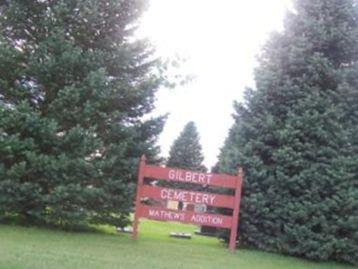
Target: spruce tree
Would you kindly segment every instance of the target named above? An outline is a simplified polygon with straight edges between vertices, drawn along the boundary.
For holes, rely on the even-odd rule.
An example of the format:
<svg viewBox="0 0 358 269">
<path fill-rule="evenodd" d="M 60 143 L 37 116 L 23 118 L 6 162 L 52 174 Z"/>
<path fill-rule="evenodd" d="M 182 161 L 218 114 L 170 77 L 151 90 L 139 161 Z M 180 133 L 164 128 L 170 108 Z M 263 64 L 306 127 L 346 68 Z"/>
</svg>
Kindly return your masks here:
<svg viewBox="0 0 358 269">
<path fill-rule="evenodd" d="M 202 151 L 202 147 L 200 144 L 200 139 L 195 123 L 191 121 L 187 123 L 182 131 L 178 137 L 173 143 L 170 149 L 169 156 L 167 162 L 167 167 L 174 167 L 191 170 L 202 171 L 207 171 L 203 163 L 204 157 Z"/>
<path fill-rule="evenodd" d="M 177 139 L 173 143 L 170 149 L 169 156 L 167 162 L 167 166 L 174 167 L 191 170 L 203 171 L 207 170 L 203 164 L 204 157 L 202 151 L 202 147 L 200 143 L 200 139 L 195 123 L 191 121 L 186 124 Z"/>
<path fill-rule="evenodd" d="M 221 172 L 234 173 L 237 164 L 243 165 L 245 173 L 245 179 L 239 231 L 242 243 L 266 250 L 321 260 L 332 259 L 354 263 L 358 263 L 358 172 L 357 168 L 358 138 L 357 134 L 358 112 L 358 3 L 354 0 L 295 0 L 295 9 L 287 15 L 284 32 L 273 34 L 260 56 L 259 65 L 255 74 L 256 90 L 248 90 L 244 103 L 235 103 L 235 121 L 225 145 L 220 153 L 218 167 Z"/>
<path fill-rule="evenodd" d="M 0 0 L 0 214 L 22 215 L 28 220 L 60 224 L 101 223 L 120 225 L 127 223 L 132 206 L 138 157 L 143 153 L 153 160 L 159 151 L 154 143 L 163 126 L 164 117 L 142 120 L 143 116 L 153 109 L 154 93 L 163 81 L 161 74 L 161 63 L 153 57 L 153 49 L 146 40 L 138 40 L 133 34 L 138 25 L 138 18 L 146 7 L 146 0 L 81 0 L 41 1 Z"/>
<path fill-rule="evenodd" d="M 166 165 L 168 167 L 172 167 L 190 170 L 206 172 L 207 168 L 203 164 L 204 157 L 202 151 L 202 147 L 200 143 L 200 137 L 194 122 L 190 121 L 184 127 L 182 131 L 172 145 L 169 152 L 169 156 Z M 185 189 L 198 190 L 202 190 L 203 188 L 195 184 L 178 182 L 168 182 L 163 185 L 178 188 Z M 179 209 L 183 208 L 181 201 L 179 204 Z"/>
</svg>

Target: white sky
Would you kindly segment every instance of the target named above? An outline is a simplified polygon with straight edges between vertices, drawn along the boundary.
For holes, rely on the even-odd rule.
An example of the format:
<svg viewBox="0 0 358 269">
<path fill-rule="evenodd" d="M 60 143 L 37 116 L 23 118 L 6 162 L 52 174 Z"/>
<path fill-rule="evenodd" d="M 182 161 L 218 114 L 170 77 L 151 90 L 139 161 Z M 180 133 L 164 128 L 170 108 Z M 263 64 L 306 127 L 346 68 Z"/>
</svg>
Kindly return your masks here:
<svg viewBox="0 0 358 269">
<path fill-rule="evenodd" d="M 150 0 L 150 9 L 144 14 L 140 34 L 148 37 L 157 48 L 157 52 L 160 56 L 169 57 L 178 54 L 188 59 L 180 68 L 180 72 L 195 75 L 195 80 L 184 86 L 177 87 L 173 89 L 161 89 L 157 95 L 156 109 L 155 114 L 170 113 L 164 130 L 159 140 L 163 156 L 167 156 L 170 146 L 188 121 L 194 121 L 198 128 L 205 158 L 205 165 L 209 168 L 216 163 L 217 157 L 232 124 L 233 100 L 242 100 L 243 92 L 246 86 L 254 87 L 253 70 L 256 65 L 256 57 L 265 41 L 273 30 L 281 30 L 284 14 L 291 1 L 287 0 Z"/>
</svg>

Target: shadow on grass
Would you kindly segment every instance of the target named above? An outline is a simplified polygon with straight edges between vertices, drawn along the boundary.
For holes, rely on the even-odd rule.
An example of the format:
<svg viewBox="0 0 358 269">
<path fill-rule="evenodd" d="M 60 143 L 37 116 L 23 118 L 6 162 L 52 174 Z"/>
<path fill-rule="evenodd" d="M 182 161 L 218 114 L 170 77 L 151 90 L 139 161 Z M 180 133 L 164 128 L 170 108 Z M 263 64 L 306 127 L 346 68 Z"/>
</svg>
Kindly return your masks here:
<svg viewBox="0 0 358 269">
<path fill-rule="evenodd" d="M 106 225 L 96 225 L 85 223 L 76 224 L 66 223 L 48 223 L 41 221 L 24 217 L 19 215 L 12 215 L 8 214 L 0 217 L 0 224 L 11 226 L 18 226 L 30 228 L 44 228 L 49 230 L 69 232 L 83 233 L 104 234 L 118 234 L 114 226 Z"/>
</svg>

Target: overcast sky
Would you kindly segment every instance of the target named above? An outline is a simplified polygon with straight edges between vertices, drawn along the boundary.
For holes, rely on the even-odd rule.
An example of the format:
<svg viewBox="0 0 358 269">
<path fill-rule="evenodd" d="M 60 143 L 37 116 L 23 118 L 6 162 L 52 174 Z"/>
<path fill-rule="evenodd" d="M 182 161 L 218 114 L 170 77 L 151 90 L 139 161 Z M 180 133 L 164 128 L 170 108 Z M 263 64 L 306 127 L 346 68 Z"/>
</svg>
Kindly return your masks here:
<svg viewBox="0 0 358 269">
<path fill-rule="evenodd" d="M 142 19 L 140 34 L 149 37 L 157 49 L 158 56 L 169 57 L 178 54 L 188 59 L 182 64 L 179 71 L 185 74 L 192 74 L 196 77 L 192 82 L 184 86 L 173 89 L 161 89 L 157 95 L 156 109 L 155 114 L 171 113 L 159 141 L 163 156 L 167 156 L 170 146 L 188 121 L 195 121 L 200 134 L 206 166 L 210 167 L 215 164 L 217 157 L 232 124 L 233 100 L 241 100 L 246 86 L 254 87 L 253 72 L 256 62 L 256 57 L 265 41 L 271 32 L 282 30 L 283 18 L 286 11 L 290 6 L 291 0 L 150 0 L 151 6 Z"/>
</svg>

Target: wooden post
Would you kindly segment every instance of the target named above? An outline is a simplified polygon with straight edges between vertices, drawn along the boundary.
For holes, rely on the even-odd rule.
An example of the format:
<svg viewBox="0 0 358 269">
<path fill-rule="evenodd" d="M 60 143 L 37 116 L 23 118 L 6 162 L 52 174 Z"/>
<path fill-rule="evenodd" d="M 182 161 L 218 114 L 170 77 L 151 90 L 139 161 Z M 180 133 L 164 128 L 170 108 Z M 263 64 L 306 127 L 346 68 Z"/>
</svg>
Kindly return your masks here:
<svg viewBox="0 0 358 269">
<path fill-rule="evenodd" d="M 235 192 L 235 203 L 232 218 L 232 223 L 230 235 L 229 248 L 230 251 L 233 252 L 235 251 L 236 245 L 237 229 L 239 218 L 240 203 L 241 197 L 241 187 L 243 179 L 243 171 L 241 167 L 238 167 L 238 172 L 236 185 Z"/>
<path fill-rule="evenodd" d="M 138 177 L 137 188 L 135 206 L 135 211 L 134 215 L 133 226 L 132 239 L 135 240 L 137 239 L 138 228 L 139 220 L 140 208 L 141 200 L 140 202 L 141 196 L 141 190 L 143 185 L 144 175 L 144 171 L 146 164 L 146 159 L 145 155 L 142 155 L 141 157 L 139 166 L 138 171 Z"/>
</svg>

